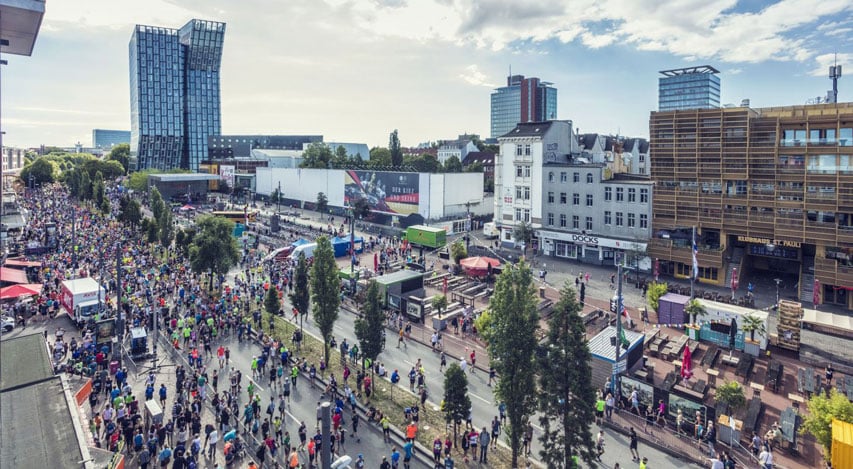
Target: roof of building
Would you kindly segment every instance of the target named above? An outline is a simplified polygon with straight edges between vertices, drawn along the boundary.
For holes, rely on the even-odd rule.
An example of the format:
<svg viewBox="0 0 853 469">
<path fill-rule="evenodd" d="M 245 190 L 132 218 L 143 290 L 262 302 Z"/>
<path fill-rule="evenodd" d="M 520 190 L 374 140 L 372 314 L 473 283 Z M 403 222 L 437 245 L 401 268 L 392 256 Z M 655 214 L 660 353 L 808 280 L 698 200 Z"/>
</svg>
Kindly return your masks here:
<svg viewBox="0 0 853 469">
<path fill-rule="evenodd" d="M 4 366 L 0 367 L 0 393 L 54 377 L 54 373 L 44 337 L 41 333 L 34 333 L 4 340 L 0 344 L 0 354 L 3 358 Z"/>
<path fill-rule="evenodd" d="M 643 175 L 621 172 L 623 173 L 613 173 L 612 178 L 608 180 L 601 182 L 608 183 L 629 183 L 640 184 L 653 185 L 654 183 L 648 175 Z"/>
<path fill-rule="evenodd" d="M 543 136 L 550 128 L 553 122 L 554 121 L 546 121 L 542 122 L 529 122 L 517 124 L 515 128 L 501 137 L 522 137 Z"/>
<path fill-rule="evenodd" d="M 412 279 L 419 277 L 423 277 L 424 273 L 413 270 L 404 270 L 406 269 L 376 277 L 375 280 L 381 285 L 388 285 Z"/>
<path fill-rule="evenodd" d="M 0 46 L 0 53 L 5 54 L 11 54 L 28 56 L 32 55 L 33 50 L 45 12 L 45 0 L 19 0 L 11 2 L 5 1 L 0 3 L 0 38 L 5 44 Z"/>
<path fill-rule="evenodd" d="M 495 153 L 489 152 L 473 151 L 468 153 L 462 162 L 463 166 L 467 166 L 476 162 L 478 162 L 486 166 L 494 166 Z"/>
<path fill-rule="evenodd" d="M 582 134 L 578 136 L 579 143 L 583 148 L 587 150 L 592 149 L 596 142 L 598 138 L 598 133 L 588 133 L 586 134 Z"/>
<path fill-rule="evenodd" d="M 721 73 L 717 69 L 709 65 L 704 65 L 700 66 L 696 66 L 676 69 L 664 70 L 658 72 L 666 77 L 672 77 L 681 75 L 698 73 L 709 74 L 714 74 Z"/>
<path fill-rule="evenodd" d="M 160 182 L 195 182 L 216 180 L 220 179 L 220 175 L 199 173 L 162 173 L 158 174 L 151 174 L 148 176 L 149 180 Z"/>
<path fill-rule="evenodd" d="M 614 145 L 618 140 L 618 138 L 614 136 L 606 136 L 605 139 L 604 146 L 604 150 L 607 151 L 613 151 L 614 149 Z"/>
<path fill-rule="evenodd" d="M 615 364 L 615 345 L 611 344 L 611 338 L 616 337 L 616 328 L 613 326 L 609 326 L 588 341 L 588 347 L 592 356 Z M 626 339 L 629 341 L 630 345 L 627 351 L 623 348 L 620 357 L 644 341 L 644 334 L 625 329 L 623 329 Z"/>
</svg>

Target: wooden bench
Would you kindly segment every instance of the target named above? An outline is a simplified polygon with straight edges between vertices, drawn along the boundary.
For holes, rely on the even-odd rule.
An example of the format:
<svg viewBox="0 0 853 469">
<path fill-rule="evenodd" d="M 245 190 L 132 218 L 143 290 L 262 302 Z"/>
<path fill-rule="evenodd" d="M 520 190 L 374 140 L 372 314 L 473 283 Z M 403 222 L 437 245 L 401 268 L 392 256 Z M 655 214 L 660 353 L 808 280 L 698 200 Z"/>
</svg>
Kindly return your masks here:
<svg viewBox="0 0 853 469">
<path fill-rule="evenodd" d="M 746 416 L 743 421 L 743 430 L 742 435 L 746 435 L 750 438 L 752 432 L 756 431 L 763 405 L 760 397 L 755 397 L 750 400 L 747 409 Z"/>
<path fill-rule="evenodd" d="M 672 390 L 679 393 L 686 395 L 695 399 L 699 402 L 703 402 L 704 398 L 704 394 L 693 390 L 683 386 L 679 384 L 673 386 Z"/>
<path fill-rule="evenodd" d="M 698 341 L 688 340 L 687 345 L 688 343 L 688 348 L 691 352 L 691 356 L 695 355 L 695 353 L 699 346 L 699 342 Z"/>
<path fill-rule="evenodd" d="M 722 355 L 721 358 L 721 362 L 728 365 L 733 366 L 739 366 L 740 360 L 741 359 L 737 357 L 732 355 Z"/>
<path fill-rule="evenodd" d="M 705 353 L 701 362 L 702 368 L 713 368 L 720 354 L 719 348 L 715 345 L 711 345 Z"/>
<path fill-rule="evenodd" d="M 639 369 L 633 373 L 638 378 L 642 379 L 643 381 L 647 381 L 648 379 L 648 372 L 642 369 Z"/>
<path fill-rule="evenodd" d="M 752 371 L 754 364 L 754 359 L 751 355 L 743 354 L 740 358 L 735 374 L 738 376 L 742 376 L 745 380 L 748 379 Z"/>
</svg>

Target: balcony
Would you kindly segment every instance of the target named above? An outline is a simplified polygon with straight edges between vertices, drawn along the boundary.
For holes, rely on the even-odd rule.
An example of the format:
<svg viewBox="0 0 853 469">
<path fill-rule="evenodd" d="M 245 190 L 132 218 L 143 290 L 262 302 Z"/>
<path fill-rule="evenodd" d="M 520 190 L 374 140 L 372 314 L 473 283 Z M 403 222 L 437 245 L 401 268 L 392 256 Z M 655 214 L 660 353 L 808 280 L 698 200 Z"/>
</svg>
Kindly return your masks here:
<svg viewBox="0 0 853 469">
<path fill-rule="evenodd" d="M 654 238 L 649 241 L 647 249 L 650 257 L 680 262 L 688 265 L 692 264 L 692 250 L 689 244 L 684 242 L 687 240 L 676 240 L 668 239 Z M 722 268 L 725 250 L 725 246 L 714 247 L 706 246 L 700 246 L 697 256 L 697 260 L 700 265 L 704 267 L 713 267 Z"/>
<path fill-rule="evenodd" d="M 817 256 L 815 259 L 815 264 L 814 268 L 815 274 L 815 278 L 823 284 L 842 286 L 848 286 L 853 285 L 853 268 L 841 265 L 834 259 Z"/>
</svg>

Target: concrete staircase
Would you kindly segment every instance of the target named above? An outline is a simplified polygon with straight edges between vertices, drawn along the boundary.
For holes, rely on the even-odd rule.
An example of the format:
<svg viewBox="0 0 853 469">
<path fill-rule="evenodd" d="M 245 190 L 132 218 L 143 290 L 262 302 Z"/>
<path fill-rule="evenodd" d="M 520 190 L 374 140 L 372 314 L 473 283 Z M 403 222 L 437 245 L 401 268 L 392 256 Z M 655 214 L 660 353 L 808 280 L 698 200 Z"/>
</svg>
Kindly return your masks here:
<svg viewBox="0 0 853 469">
<path fill-rule="evenodd" d="M 742 265 L 742 260 L 744 256 L 745 252 L 744 248 L 740 247 L 734 247 L 732 250 L 731 259 L 729 262 L 729 267 L 726 272 L 725 286 L 728 287 L 731 285 L 732 275 L 732 268 L 737 268 L 738 270 L 739 282 L 742 283 L 743 277 Z"/>
<path fill-rule="evenodd" d="M 802 272 L 800 280 L 800 301 L 805 304 L 812 304 L 814 299 L 813 295 L 814 281 L 814 257 L 804 257 L 802 263 Z"/>
</svg>

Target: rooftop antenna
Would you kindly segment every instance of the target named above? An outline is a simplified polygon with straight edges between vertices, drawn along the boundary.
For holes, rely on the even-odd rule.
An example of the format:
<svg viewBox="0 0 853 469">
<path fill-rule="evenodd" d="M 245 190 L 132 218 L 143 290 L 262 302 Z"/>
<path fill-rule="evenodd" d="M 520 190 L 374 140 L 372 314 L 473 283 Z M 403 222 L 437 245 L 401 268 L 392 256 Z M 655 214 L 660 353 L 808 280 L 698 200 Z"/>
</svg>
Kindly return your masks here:
<svg viewBox="0 0 853 469">
<path fill-rule="evenodd" d="M 838 91 L 837 84 L 838 80 L 842 75 L 842 66 L 837 64 L 837 54 L 836 52 L 834 61 L 834 65 L 829 67 L 829 77 L 832 81 L 833 87 L 828 97 L 829 99 L 826 101 L 833 103 L 837 103 Z"/>
</svg>

